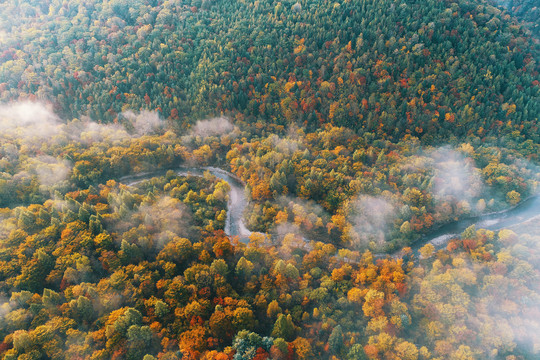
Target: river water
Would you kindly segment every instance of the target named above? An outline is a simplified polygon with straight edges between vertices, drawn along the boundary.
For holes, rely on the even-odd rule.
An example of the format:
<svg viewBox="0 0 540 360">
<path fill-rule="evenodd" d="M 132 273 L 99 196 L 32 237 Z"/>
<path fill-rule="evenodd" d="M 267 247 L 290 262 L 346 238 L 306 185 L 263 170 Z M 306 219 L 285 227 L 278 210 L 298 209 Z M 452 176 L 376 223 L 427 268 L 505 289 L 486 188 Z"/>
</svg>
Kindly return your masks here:
<svg viewBox="0 0 540 360">
<path fill-rule="evenodd" d="M 508 210 L 469 218 L 444 225 L 423 237 L 411 246 L 414 252 L 426 244 L 431 243 L 437 249 L 445 247 L 448 241 L 459 236 L 468 226 L 475 225 L 477 229 L 482 228 L 490 230 L 495 230 L 518 225 L 525 222 L 536 219 L 540 222 L 540 196 L 536 195 Z M 247 229 L 244 222 L 243 214 L 248 202 L 245 192 L 245 184 L 235 175 L 222 169 L 214 167 L 180 167 L 175 170 L 176 175 L 184 176 L 188 175 L 197 176 L 203 176 L 206 171 L 228 183 L 230 187 L 227 215 L 224 232 L 231 237 L 238 237 L 242 241 L 247 243 L 252 232 Z M 119 182 L 132 186 L 144 180 L 157 176 L 164 175 L 165 170 L 121 177 Z M 398 255 L 399 251 L 391 255 Z M 376 254 L 380 257 L 385 254 Z"/>
<path fill-rule="evenodd" d="M 540 220 L 540 196 L 536 195 L 527 199 L 513 208 L 504 211 L 473 217 L 447 224 L 430 233 L 419 240 L 411 247 L 414 252 L 429 242 L 437 249 L 445 247 L 449 240 L 453 239 L 459 236 L 464 230 L 470 226 L 475 225 L 476 229 L 485 229 L 494 231 L 518 225 L 529 221 Z"/>
<path fill-rule="evenodd" d="M 229 197 L 224 231 L 228 235 L 234 237 L 238 236 L 240 240 L 247 243 L 252 232 L 247 229 L 244 223 L 243 214 L 248 202 L 245 193 L 245 184 L 237 177 L 231 173 L 216 167 L 202 167 L 198 168 L 188 167 L 179 167 L 174 170 L 177 175 L 182 176 L 203 176 L 206 171 L 210 172 L 214 176 L 227 182 L 230 187 Z M 143 173 L 120 178 L 119 182 L 132 186 L 137 184 L 152 177 L 165 175 L 166 171 L 160 170 L 161 171 Z"/>
</svg>

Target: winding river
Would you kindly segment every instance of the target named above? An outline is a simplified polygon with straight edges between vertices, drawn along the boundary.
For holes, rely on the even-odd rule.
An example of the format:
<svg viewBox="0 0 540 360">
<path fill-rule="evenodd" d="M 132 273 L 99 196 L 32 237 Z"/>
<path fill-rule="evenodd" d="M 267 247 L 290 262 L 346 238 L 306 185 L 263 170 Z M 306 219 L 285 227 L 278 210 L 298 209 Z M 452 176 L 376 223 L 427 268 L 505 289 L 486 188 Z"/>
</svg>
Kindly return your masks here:
<svg viewBox="0 0 540 360">
<path fill-rule="evenodd" d="M 226 234 L 233 237 L 237 236 L 242 241 L 247 243 L 252 232 L 247 229 L 244 223 L 243 214 L 246 206 L 248 202 L 244 191 L 246 186 L 238 177 L 231 173 L 216 167 L 179 167 L 174 170 L 177 175 L 182 176 L 192 175 L 193 176 L 203 176 L 206 171 L 210 172 L 214 176 L 227 182 L 230 187 L 226 221 L 224 230 Z M 156 176 L 165 175 L 166 171 L 162 170 L 159 171 L 142 173 L 135 175 L 126 176 L 119 179 L 120 182 L 130 186 L 136 185 L 138 183 Z"/>
<path fill-rule="evenodd" d="M 411 246 L 415 252 L 427 243 L 431 243 L 437 249 L 443 248 L 449 240 L 458 236 L 469 226 L 474 225 L 478 228 L 482 228 L 490 230 L 496 230 L 521 224 L 534 219 L 540 220 L 540 196 L 536 195 L 507 210 L 469 218 L 444 225 L 425 236 Z M 245 184 L 235 175 L 222 169 L 214 167 L 180 167 L 175 170 L 176 175 L 184 176 L 188 175 L 203 176 L 206 171 L 228 183 L 230 187 L 227 216 L 225 226 L 225 233 L 233 237 L 237 236 L 242 241 L 247 243 L 252 232 L 247 229 L 244 223 L 243 214 L 248 202 L 245 193 Z M 165 170 L 143 173 L 123 177 L 118 180 L 130 187 L 142 181 L 165 174 Z M 400 250 L 391 255 L 398 255 Z"/>
</svg>

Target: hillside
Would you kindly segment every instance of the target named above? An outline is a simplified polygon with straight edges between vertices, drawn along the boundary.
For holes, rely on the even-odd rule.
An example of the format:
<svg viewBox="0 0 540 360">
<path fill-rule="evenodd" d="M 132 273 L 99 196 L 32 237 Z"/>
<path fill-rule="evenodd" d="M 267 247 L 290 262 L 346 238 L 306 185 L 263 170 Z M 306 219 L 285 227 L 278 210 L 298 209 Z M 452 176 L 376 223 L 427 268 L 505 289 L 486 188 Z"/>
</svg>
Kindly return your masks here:
<svg viewBox="0 0 540 360">
<path fill-rule="evenodd" d="M 524 23 L 525 27 L 529 28 L 537 39 L 540 34 L 540 25 L 539 21 L 540 15 L 540 10 L 538 1 L 532 0 L 495 0 L 495 3 L 503 8 L 507 9 L 511 14 Z"/>
<path fill-rule="evenodd" d="M 0 5 L 4 34 L 0 49 L 0 87 L 3 100 L 33 98 L 53 102 L 60 113 L 67 117 L 89 116 L 96 120 L 111 122 L 125 109 L 158 110 L 163 117 L 183 127 L 195 119 L 225 113 L 278 124 L 294 123 L 314 130 L 323 122 L 398 139 L 408 133 L 421 138 L 424 143 L 432 143 L 452 137 L 476 136 L 488 139 L 516 131 L 538 143 L 539 83 L 538 45 L 524 34 L 524 29 L 495 7 L 470 1 L 418 1 L 414 2 L 376 1 L 323 1 L 283 2 L 263 1 L 134 1 L 114 0 L 101 2 L 73 1 L 6 2 Z"/>
</svg>

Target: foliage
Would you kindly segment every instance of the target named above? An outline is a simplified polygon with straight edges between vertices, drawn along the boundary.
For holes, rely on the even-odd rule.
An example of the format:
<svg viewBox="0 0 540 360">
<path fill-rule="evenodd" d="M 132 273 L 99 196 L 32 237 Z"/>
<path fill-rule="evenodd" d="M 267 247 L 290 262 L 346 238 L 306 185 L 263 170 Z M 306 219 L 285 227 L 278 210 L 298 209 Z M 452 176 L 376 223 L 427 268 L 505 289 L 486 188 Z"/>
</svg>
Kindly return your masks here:
<svg viewBox="0 0 540 360">
<path fill-rule="evenodd" d="M 0 4 L 0 101 L 0 130 L 0 346 L 3 359 L 201 359 L 210 360 L 271 359 L 429 360 L 452 359 L 537 359 L 540 353 L 539 230 L 534 221 L 494 232 L 472 225 L 443 248 L 429 243 L 414 251 L 410 247 L 440 226 L 515 206 L 537 193 L 539 177 L 539 68 L 536 24 L 520 24 L 509 12 L 530 23 L 537 12 L 529 1 L 509 1 L 507 11 L 477 0 L 411 2 L 343 0 L 261 1 L 51 0 L 9 1 Z M 244 214 L 227 214 L 227 204 L 241 196 L 208 172 L 182 176 L 173 172 L 181 166 L 191 169 L 218 165 L 244 184 L 248 205 Z M 242 218 L 253 232 L 246 243 L 225 233 L 227 217 Z"/>
</svg>

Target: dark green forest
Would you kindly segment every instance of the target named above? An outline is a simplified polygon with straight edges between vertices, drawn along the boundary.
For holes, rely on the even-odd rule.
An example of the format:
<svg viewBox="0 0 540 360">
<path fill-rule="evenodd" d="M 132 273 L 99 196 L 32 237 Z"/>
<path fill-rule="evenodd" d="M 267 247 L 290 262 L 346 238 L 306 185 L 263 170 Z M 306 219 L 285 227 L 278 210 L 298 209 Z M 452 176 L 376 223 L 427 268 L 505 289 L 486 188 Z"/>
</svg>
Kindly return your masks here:
<svg viewBox="0 0 540 360">
<path fill-rule="evenodd" d="M 116 0 L 112 1 L 9 1 L 1 5 L 4 33 L 1 58 L 0 87 L 3 100 L 35 98 L 54 103 L 58 112 L 68 119 L 85 115 L 99 121 L 112 122 L 125 109 L 154 109 L 182 129 L 197 119 L 222 113 L 255 121 L 284 125 L 292 123 L 314 130 L 325 122 L 398 140 L 407 132 L 430 144 L 454 137 L 462 138 L 469 136 L 495 140 L 502 134 L 538 141 L 539 86 L 538 41 L 531 38 L 512 15 L 485 2 L 465 1 L 420 1 L 410 2 L 384 1 L 306 1 L 296 4 L 291 1 L 133 1 Z"/>
</svg>

